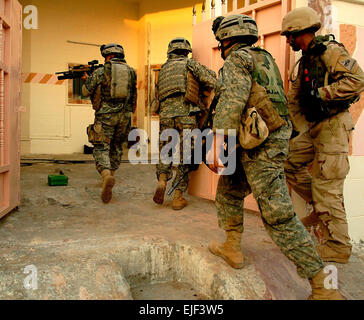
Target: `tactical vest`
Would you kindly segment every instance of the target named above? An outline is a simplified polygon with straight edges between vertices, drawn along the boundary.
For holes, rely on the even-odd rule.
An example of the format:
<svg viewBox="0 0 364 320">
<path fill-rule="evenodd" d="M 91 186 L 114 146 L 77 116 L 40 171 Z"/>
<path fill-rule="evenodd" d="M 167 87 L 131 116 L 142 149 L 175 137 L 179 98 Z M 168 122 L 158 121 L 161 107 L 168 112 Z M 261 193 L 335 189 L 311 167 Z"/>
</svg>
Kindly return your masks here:
<svg viewBox="0 0 364 320">
<path fill-rule="evenodd" d="M 300 68 L 301 86 L 299 100 L 303 113 L 308 119 L 312 119 L 312 121 L 320 121 L 336 114 L 350 107 L 350 100 L 323 102 L 322 101 L 320 110 L 313 109 L 309 99 L 316 89 L 332 84 L 335 80 L 331 76 L 321 58 L 322 54 L 326 51 L 328 43 L 339 43 L 333 40 L 330 40 L 330 35 L 320 36 L 315 37 L 313 46 L 307 53 L 302 56 Z"/>
<path fill-rule="evenodd" d="M 284 116 L 288 115 L 287 103 L 287 99 L 285 93 L 281 76 L 279 69 L 273 58 L 269 52 L 259 47 L 252 47 L 248 48 L 245 48 L 254 59 L 254 68 L 252 76 L 255 81 L 259 84 L 265 88 L 268 95 L 279 115 Z"/>
<path fill-rule="evenodd" d="M 104 80 L 102 84 L 102 93 L 105 101 L 118 102 L 122 102 L 128 99 L 130 93 L 131 85 L 131 71 L 129 67 L 125 62 L 118 59 L 112 59 L 104 64 Z"/>
<path fill-rule="evenodd" d="M 162 101 L 168 97 L 172 95 L 180 93 L 183 94 L 186 92 L 187 80 L 187 63 L 188 59 L 183 57 L 183 58 L 172 59 L 166 62 L 162 67 L 159 74 L 158 84 L 159 90 L 159 100 Z"/>
</svg>

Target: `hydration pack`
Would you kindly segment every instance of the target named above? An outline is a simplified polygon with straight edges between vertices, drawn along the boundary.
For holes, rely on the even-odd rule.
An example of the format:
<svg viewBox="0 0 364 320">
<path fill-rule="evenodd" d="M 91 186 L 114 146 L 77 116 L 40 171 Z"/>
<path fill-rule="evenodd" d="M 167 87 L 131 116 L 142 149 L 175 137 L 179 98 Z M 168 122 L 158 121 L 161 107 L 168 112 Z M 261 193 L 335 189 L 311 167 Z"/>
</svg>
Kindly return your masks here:
<svg viewBox="0 0 364 320">
<path fill-rule="evenodd" d="M 129 68 L 125 63 L 112 59 L 111 61 L 110 59 L 111 67 L 110 92 L 110 95 L 112 99 L 120 100 L 127 99 L 129 95 L 131 79 L 131 73 Z"/>
</svg>

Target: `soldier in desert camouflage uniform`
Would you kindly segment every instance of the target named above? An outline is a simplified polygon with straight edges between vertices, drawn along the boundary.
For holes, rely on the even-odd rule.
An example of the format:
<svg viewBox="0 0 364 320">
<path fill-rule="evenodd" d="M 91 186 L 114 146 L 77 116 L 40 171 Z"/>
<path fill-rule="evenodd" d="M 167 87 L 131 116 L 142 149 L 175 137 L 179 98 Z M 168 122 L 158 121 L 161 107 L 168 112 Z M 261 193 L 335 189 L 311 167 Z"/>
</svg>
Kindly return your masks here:
<svg viewBox="0 0 364 320">
<path fill-rule="evenodd" d="M 298 74 L 292 85 L 288 95 L 289 101 L 288 107 L 296 130 L 301 134 L 291 141 L 289 157 L 285 167 L 288 182 L 292 185 L 295 191 L 314 207 L 313 213 L 302 220 L 306 227 L 319 224 L 321 243 L 316 247 L 323 260 L 341 263 L 347 263 L 351 253 L 351 246 L 343 198 L 343 189 L 345 178 L 349 171 L 348 153 L 349 149 L 349 136 L 354 128 L 354 123 L 348 109 L 350 105 L 364 89 L 364 74 L 356 61 L 348 54 L 343 45 L 331 39 L 331 36 L 315 36 L 315 32 L 319 30 L 321 26 L 320 19 L 314 10 L 308 7 L 304 7 L 293 10 L 284 17 L 282 25 L 282 35 L 286 36 L 294 51 L 302 50 L 302 57 L 299 62 Z M 312 164 L 312 176 L 308 170 L 308 166 Z"/>
<path fill-rule="evenodd" d="M 197 97 L 199 101 L 196 103 L 186 100 L 187 78 L 187 73 L 190 72 L 200 88 L 200 93 L 205 92 L 209 93 L 214 88 L 216 80 L 216 74 L 193 59 L 188 58 L 188 54 L 193 51 L 190 44 L 185 38 L 176 38 L 169 43 L 168 50 L 168 60 L 162 67 L 159 76 L 157 86 L 156 108 L 155 112 L 159 113 L 160 119 L 160 133 L 167 129 L 176 129 L 180 136 L 180 160 L 181 164 L 177 166 L 174 182 L 178 181 L 185 172 L 189 170 L 189 165 L 183 163 L 183 130 L 186 129 L 192 130 L 198 127 L 197 119 L 203 105 L 203 97 Z M 156 169 L 158 184 L 153 200 L 159 204 L 163 204 L 167 181 L 173 178 L 172 164 L 163 163 L 161 160 Z M 188 184 L 188 176 L 187 174 L 175 190 L 172 206 L 174 210 L 181 210 L 187 205 L 187 201 L 181 195 L 187 190 Z M 167 142 L 161 141 L 160 146 L 160 151 Z"/>
<path fill-rule="evenodd" d="M 126 64 L 123 47 L 117 44 L 109 44 L 101 46 L 101 53 L 105 59 L 105 65 L 99 68 L 89 77 L 87 77 L 83 90 L 84 96 L 90 96 L 95 110 L 95 121 L 93 125 L 89 126 L 88 131 L 89 140 L 94 146 L 93 156 L 96 162 L 96 167 L 103 179 L 103 186 L 101 196 L 103 202 L 108 203 L 112 197 L 112 189 L 115 183 L 114 175 L 121 162 L 123 143 L 127 141 L 128 136 L 131 124 L 131 117 L 136 108 L 137 95 L 136 84 L 136 71 Z"/>
<path fill-rule="evenodd" d="M 264 87 L 276 111 L 285 122 L 281 127 L 270 133 L 267 139 L 260 145 L 252 149 L 238 148 L 237 153 L 238 162 L 237 169 L 233 175 L 220 176 L 216 198 L 219 226 L 226 231 L 226 243 L 211 242 L 209 246 L 210 252 L 221 257 L 230 265 L 235 268 L 242 268 L 244 259 L 241 249 L 241 239 L 244 228 L 243 213 L 244 209 L 244 198 L 252 193 L 257 201 L 265 228 L 272 239 L 280 249 L 296 266 L 299 276 L 310 279 L 312 287 L 312 299 L 343 299 L 338 290 L 325 290 L 323 280 L 325 276 L 323 269 L 324 265 L 315 249 L 309 234 L 296 215 L 289 195 L 284 172 L 284 165 L 288 152 L 288 142 L 292 132 L 292 127 L 286 106 L 286 99 L 280 74 L 272 56 L 266 50 L 250 46 L 258 40 L 258 32 L 256 23 L 251 17 L 244 15 L 232 15 L 223 19 L 219 17 L 215 21 L 213 28 L 216 37 L 220 44 L 224 65 L 219 74 L 216 91 L 216 95 L 218 99 L 214 121 L 213 130 L 223 129 L 228 136 L 228 129 L 234 129 L 239 132 L 242 115 L 250 97 L 253 81 Z M 216 157 L 212 157 L 210 168 L 217 172 L 219 152 L 216 152 Z M 219 146 L 224 140 L 224 136 L 216 135 L 216 142 Z"/>
</svg>

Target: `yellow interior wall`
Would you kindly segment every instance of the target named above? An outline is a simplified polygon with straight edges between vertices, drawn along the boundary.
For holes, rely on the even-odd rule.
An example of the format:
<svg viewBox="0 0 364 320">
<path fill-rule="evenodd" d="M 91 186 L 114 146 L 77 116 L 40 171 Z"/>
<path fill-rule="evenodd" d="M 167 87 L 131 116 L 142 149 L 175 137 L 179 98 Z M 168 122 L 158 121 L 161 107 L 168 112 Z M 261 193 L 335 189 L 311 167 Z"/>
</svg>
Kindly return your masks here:
<svg viewBox="0 0 364 320">
<path fill-rule="evenodd" d="M 124 46 L 127 62 L 138 71 L 138 127 L 146 128 L 145 109 L 146 80 L 145 69 L 147 62 L 147 28 L 150 23 L 151 57 L 150 64 L 160 64 L 165 62 L 168 43 L 173 37 L 182 36 L 192 41 L 192 9 L 194 4 L 200 2 L 197 6 L 200 16 L 202 1 L 186 0 L 161 0 L 151 1 L 147 0 L 131 1 L 109 0 L 103 2 L 95 0 L 19 0 L 23 6 L 30 4 L 38 8 L 38 30 L 23 30 L 23 74 L 28 72 L 50 74 L 67 69 L 68 63 L 84 63 L 97 58 L 101 64 L 103 60 L 97 47 L 66 43 L 67 40 L 100 44 L 114 42 L 120 43 Z M 90 105 L 68 105 L 67 100 L 68 85 L 61 86 L 23 83 L 22 103 L 26 110 L 22 115 L 22 154 L 29 153 L 37 154 L 42 153 L 51 154 L 81 152 L 84 144 L 88 144 L 85 132 L 87 124 L 92 123 L 94 114 Z"/>
<path fill-rule="evenodd" d="M 152 1 L 144 0 L 140 2 L 139 16 L 140 14 L 139 37 L 139 51 L 138 76 L 140 89 L 138 93 L 138 126 L 147 129 L 147 119 L 145 116 L 145 105 L 147 90 L 146 68 L 148 59 L 148 24 L 150 32 L 149 38 L 150 40 L 150 65 L 162 64 L 166 61 L 167 55 L 167 48 L 170 41 L 176 37 L 184 37 L 192 43 L 193 25 L 192 13 L 193 5 L 196 5 L 197 11 L 201 14 L 202 1 L 180 0 L 171 1 L 165 0 L 160 0 Z M 202 19 L 199 15 L 198 19 Z"/>
</svg>

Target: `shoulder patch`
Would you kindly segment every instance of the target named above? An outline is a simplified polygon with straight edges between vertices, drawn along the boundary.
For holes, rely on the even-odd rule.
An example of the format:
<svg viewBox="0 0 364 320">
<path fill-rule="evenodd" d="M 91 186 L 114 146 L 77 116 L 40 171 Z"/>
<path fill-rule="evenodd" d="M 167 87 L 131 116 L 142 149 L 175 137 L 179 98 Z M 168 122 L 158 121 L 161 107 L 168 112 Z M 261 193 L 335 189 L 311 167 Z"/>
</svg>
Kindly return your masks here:
<svg viewBox="0 0 364 320">
<path fill-rule="evenodd" d="M 340 60 L 338 61 L 343 67 L 349 71 L 352 71 L 356 63 L 357 62 L 353 59 L 348 58 L 346 59 Z"/>
</svg>

